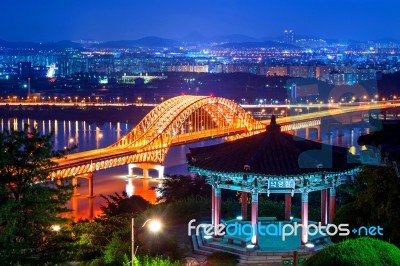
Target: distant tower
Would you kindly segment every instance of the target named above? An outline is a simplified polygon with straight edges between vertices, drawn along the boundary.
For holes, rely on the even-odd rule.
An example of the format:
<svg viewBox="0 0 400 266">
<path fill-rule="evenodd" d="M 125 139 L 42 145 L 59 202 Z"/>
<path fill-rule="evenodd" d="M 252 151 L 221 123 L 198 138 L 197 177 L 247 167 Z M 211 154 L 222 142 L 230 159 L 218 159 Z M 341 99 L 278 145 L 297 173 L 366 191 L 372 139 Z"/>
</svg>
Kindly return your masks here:
<svg viewBox="0 0 400 266">
<path fill-rule="evenodd" d="M 287 28 L 284 32 L 284 43 L 291 44 L 295 43 L 294 42 L 294 35 L 293 30 L 287 30 Z"/>
<path fill-rule="evenodd" d="M 32 78 L 28 77 L 28 92 L 27 97 L 29 98 L 31 93 L 30 92 L 30 83 L 31 79 Z"/>
</svg>

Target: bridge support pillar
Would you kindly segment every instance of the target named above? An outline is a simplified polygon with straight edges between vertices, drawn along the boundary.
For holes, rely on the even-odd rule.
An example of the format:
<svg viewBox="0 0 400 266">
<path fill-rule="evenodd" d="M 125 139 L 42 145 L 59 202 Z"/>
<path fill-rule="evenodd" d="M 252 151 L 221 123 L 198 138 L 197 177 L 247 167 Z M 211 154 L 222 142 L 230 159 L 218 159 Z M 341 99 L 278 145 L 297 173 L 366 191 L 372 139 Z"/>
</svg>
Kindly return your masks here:
<svg viewBox="0 0 400 266">
<path fill-rule="evenodd" d="M 143 178 L 149 178 L 149 169 L 147 168 L 142 168 L 143 172 Z"/>
<path fill-rule="evenodd" d="M 73 192 L 73 196 L 80 196 L 80 194 L 78 190 L 78 178 L 79 177 L 75 176 L 72 178 Z"/>
<path fill-rule="evenodd" d="M 78 220 L 79 209 L 78 208 L 79 204 L 78 200 L 78 196 L 74 195 L 71 199 L 72 203 L 72 215 L 74 219 L 74 220 Z"/>
<path fill-rule="evenodd" d="M 94 202 L 94 197 L 88 197 L 88 209 L 89 207 L 88 214 L 88 218 L 89 220 L 93 220 L 94 216 L 94 207 L 93 200 Z"/>
<path fill-rule="evenodd" d="M 133 168 L 136 166 L 133 164 L 128 164 L 128 176 L 134 176 L 134 173 Z"/>
<path fill-rule="evenodd" d="M 305 131 L 305 137 L 306 139 L 310 139 L 310 133 L 309 135 L 310 131 L 310 128 L 308 127 L 306 128 L 305 129 L 306 133 Z"/>
<path fill-rule="evenodd" d="M 142 169 L 143 173 L 143 178 L 150 178 L 149 174 L 149 170 L 152 169 L 154 169 L 158 171 L 158 177 L 160 178 L 164 177 L 164 166 L 159 164 L 151 163 L 137 163 L 133 164 L 129 164 L 128 167 L 128 172 L 129 176 L 134 176 L 133 170 L 134 168 L 138 168 Z"/>
<path fill-rule="evenodd" d="M 161 165 L 160 165 L 156 168 L 158 171 L 158 176 L 159 178 L 163 178 L 164 176 L 164 169 L 165 167 Z"/>
<path fill-rule="evenodd" d="M 93 181 L 94 173 L 92 172 L 93 173 L 89 173 L 87 179 L 88 177 L 88 196 L 86 197 L 91 198 L 95 197 L 94 196 L 93 191 Z"/>
<path fill-rule="evenodd" d="M 321 141 L 321 126 L 320 125 L 316 127 L 317 131 L 317 141 Z"/>
</svg>

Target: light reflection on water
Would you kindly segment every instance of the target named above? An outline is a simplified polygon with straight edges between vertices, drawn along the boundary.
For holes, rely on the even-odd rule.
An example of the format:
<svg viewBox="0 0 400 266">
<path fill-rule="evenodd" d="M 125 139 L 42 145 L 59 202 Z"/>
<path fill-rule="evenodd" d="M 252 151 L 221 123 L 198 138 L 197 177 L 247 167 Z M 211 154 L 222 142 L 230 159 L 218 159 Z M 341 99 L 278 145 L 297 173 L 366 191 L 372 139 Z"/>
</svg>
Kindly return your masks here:
<svg viewBox="0 0 400 266">
<path fill-rule="evenodd" d="M 54 147 L 57 149 L 62 149 L 67 146 L 78 145 L 76 152 L 104 147 L 113 143 L 129 132 L 134 126 L 126 123 L 109 123 L 99 124 L 82 121 L 48 120 L 18 119 L 0 119 L 0 123 L 1 129 L 12 130 L 21 130 L 25 124 L 36 125 L 43 134 L 48 134 L 53 131 L 54 133 Z M 156 178 L 148 179 L 138 178 L 128 179 L 128 166 L 120 166 L 95 172 L 94 177 L 94 199 L 87 198 L 88 190 L 87 179 L 79 179 L 80 186 L 79 188 L 80 196 L 74 197 L 74 201 L 69 204 L 70 208 L 75 210 L 70 214 L 76 217 L 85 218 L 90 216 L 90 205 L 93 205 L 93 211 L 95 216 L 100 214 L 100 205 L 106 202 L 100 195 L 108 195 L 116 193 L 122 194 L 122 191 L 126 191 L 130 195 L 139 195 L 150 202 L 155 203 L 157 199 L 156 191 L 150 188 L 160 186 L 162 180 Z M 213 139 L 185 145 L 172 147 L 169 151 L 164 163 L 165 167 L 165 174 L 189 174 L 186 163 L 186 155 L 189 151 L 189 147 L 196 147 L 216 144 L 222 142 L 222 139 Z M 337 127 L 323 128 L 321 134 L 322 142 L 334 145 L 339 145 L 350 148 L 354 151 L 358 152 L 357 139 L 360 135 L 369 133 L 369 128 L 365 128 L 346 126 L 341 129 L 344 137 L 339 137 L 340 130 Z M 316 131 L 310 129 L 310 139 L 316 139 L 317 135 Z M 299 136 L 305 137 L 305 130 L 299 130 Z M 150 175 L 154 177 L 158 175 L 156 171 L 150 171 Z M 134 174 L 141 175 L 140 171 Z"/>
</svg>

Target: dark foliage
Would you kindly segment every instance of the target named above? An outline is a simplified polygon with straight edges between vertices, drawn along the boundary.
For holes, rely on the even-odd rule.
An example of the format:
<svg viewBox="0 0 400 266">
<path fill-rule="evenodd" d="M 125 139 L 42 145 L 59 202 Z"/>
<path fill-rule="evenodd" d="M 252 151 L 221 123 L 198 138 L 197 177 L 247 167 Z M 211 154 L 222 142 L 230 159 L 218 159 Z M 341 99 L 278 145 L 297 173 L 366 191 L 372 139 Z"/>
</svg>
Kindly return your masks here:
<svg viewBox="0 0 400 266">
<path fill-rule="evenodd" d="M 121 195 L 115 192 L 115 195 L 111 195 L 105 196 L 101 194 L 100 196 L 106 201 L 106 205 L 101 205 L 100 208 L 103 213 L 104 217 L 108 217 L 117 216 L 121 214 L 131 214 L 135 216 L 141 213 L 147 209 L 151 204 L 145 200 L 141 197 L 136 195 L 129 197 L 124 190 Z"/>
<path fill-rule="evenodd" d="M 366 237 L 351 240 L 347 240 L 338 244 L 331 246 L 320 251 L 308 259 L 301 265 L 308 266 L 335 266 L 339 265 L 344 266 L 368 266 L 372 265 L 381 266 L 396 266 L 400 265 L 400 249 L 390 243 Z"/>
<path fill-rule="evenodd" d="M 212 266 L 233 266 L 237 265 L 238 261 L 238 256 L 230 253 L 224 252 L 215 252 L 213 253 L 207 257 L 207 265 Z"/>
<path fill-rule="evenodd" d="M 400 201 L 400 181 L 392 167 L 363 166 L 363 171 L 356 176 L 354 187 L 354 191 L 349 190 L 348 195 L 355 195 L 354 199 L 339 209 L 335 216 L 334 224 L 344 223 L 348 223 L 354 228 L 361 226 L 379 226 L 383 228 L 383 236 L 376 236 L 400 246 L 400 229 L 398 225 L 400 218 L 400 210 L 397 205 Z M 335 237 L 336 241 L 340 240 L 340 237 Z"/>
<path fill-rule="evenodd" d="M 53 151 L 52 135 L 41 135 L 36 128 L 31 129 L 26 125 L 23 131 L 5 131 L 0 134 L 0 255 L 1 265 L 13 265 L 19 263 L 23 265 L 43 265 L 47 263 L 53 264 L 59 261 L 65 260 L 69 245 L 68 231 L 65 225 L 68 220 L 61 217 L 62 213 L 68 211 L 65 206 L 72 194 L 72 186 L 65 182 L 56 182 L 56 180 L 50 180 L 50 168 L 56 165 L 51 159 L 62 156 L 66 151 Z M 62 229 L 57 232 L 53 230 L 55 225 L 59 225 Z"/>
<path fill-rule="evenodd" d="M 205 177 L 196 175 L 194 176 L 186 175 L 171 175 L 163 182 L 163 186 L 155 188 L 161 195 L 158 199 L 159 201 L 163 201 L 167 203 L 176 201 L 182 199 L 186 198 L 199 197 L 211 197 L 211 186 L 206 183 Z"/>
</svg>

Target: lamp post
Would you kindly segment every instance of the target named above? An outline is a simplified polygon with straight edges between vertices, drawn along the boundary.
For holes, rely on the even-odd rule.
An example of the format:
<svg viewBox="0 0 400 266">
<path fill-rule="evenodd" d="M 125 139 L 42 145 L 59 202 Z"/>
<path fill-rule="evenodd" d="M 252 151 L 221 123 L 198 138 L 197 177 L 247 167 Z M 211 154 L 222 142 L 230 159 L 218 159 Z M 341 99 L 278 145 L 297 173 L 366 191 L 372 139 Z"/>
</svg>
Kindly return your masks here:
<svg viewBox="0 0 400 266">
<path fill-rule="evenodd" d="M 135 242 L 134 231 L 135 219 L 136 218 L 132 217 L 131 224 L 131 258 L 132 260 L 131 265 L 134 266 L 135 252 Z M 154 220 L 150 218 L 151 219 L 147 219 L 140 228 L 143 228 L 149 221 L 149 227 L 150 231 L 155 232 L 153 233 L 160 231 L 161 227 L 162 227 L 161 223 L 157 220 Z"/>
</svg>

